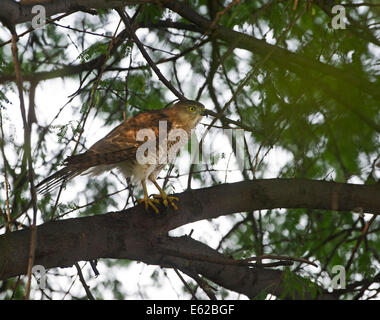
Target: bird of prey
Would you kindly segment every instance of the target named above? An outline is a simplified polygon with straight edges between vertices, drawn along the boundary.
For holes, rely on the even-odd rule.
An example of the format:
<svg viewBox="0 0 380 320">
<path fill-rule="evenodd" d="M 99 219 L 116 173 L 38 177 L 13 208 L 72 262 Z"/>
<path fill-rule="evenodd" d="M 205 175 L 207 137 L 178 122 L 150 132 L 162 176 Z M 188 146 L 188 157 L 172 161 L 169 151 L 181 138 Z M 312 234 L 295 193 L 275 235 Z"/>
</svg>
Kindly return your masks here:
<svg viewBox="0 0 380 320">
<path fill-rule="evenodd" d="M 144 194 L 144 198 L 137 201 L 145 204 L 145 209 L 151 208 L 159 214 L 156 204 L 160 203 L 160 199 L 165 206 L 171 205 L 176 210 L 178 208 L 175 202 L 178 201 L 178 197 L 168 196 L 156 181 L 156 177 L 168 162 L 173 162 L 180 148 L 186 143 L 194 129 L 205 113 L 205 108 L 200 102 L 189 100 L 183 100 L 163 109 L 146 111 L 128 119 L 115 128 L 107 135 L 89 148 L 86 152 L 68 157 L 64 162 L 65 167 L 40 182 L 36 187 L 38 192 L 45 193 L 81 174 L 97 175 L 116 168 L 122 174 L 133 182 L 141 182 Z M 146 183 L 149 179 L 156 187 L 160 194 L 150 199 L 147 192 Z"/>
</svg>

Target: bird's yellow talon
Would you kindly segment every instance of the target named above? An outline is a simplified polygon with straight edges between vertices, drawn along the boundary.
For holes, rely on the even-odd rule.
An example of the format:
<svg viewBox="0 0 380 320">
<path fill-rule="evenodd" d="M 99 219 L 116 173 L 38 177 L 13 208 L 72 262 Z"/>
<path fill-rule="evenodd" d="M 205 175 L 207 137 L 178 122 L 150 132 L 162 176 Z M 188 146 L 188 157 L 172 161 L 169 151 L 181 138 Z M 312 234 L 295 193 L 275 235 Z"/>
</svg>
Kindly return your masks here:
<svg viewBox="0 0 380 320">
<path fill-rule="evenodd" d="M 178 202 L 179 200 L 179 198 L 174 196 L 167 196 L 164 192 L 161 196 L 161 194 L 157 195 L 158 194 L 154 195 L 153 196 L 154 199 L 162 199 L 162 202 L 165 207 L 168 207 L 170 203 L 171 207 L 175 210 L 178 210 L 178 207 L 175 202 Z"/>
<path fill-rule="evenodd" d="M 171 205 L 176 212 L 178 210 L 178 206 L 173 202 L 171 202 Z M 173 197 L 177 199 L 178 202 L 178 199 L 179 198 Z"/>
<path fill-rule="evenodd" d="M 140 203 L 144 203 L 145 205 L 145 210 L 149 210 L 148 209 L 150 206 L 158 215 L 159 213 L 159 211 L 155 205 L 160 203 L 159 201 L 155 199 L 144 198 L 142 199 L 138 199 L 137 201 L 140 205 Z"/>
</svg>

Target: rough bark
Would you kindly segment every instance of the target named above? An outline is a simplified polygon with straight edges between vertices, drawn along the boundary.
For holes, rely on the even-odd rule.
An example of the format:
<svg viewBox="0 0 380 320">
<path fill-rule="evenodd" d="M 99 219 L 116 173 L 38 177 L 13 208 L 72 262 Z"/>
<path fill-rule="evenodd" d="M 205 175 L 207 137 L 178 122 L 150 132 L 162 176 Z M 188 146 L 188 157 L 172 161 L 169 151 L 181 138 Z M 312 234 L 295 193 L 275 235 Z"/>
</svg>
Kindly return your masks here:
<svg viewBox="0 0 380 320">
<path fill-rule="evenodd" d="M 53 0 L 49 1 L 39 1 L 45 7 L 47 17 L 60 13 L 72 11 L 77 11 L 82 9 L 99 8 L 111 8 L 121 6 L 142 4 L 152 2 L 151 0 L 64 0 L 66 1 L 58 0 Z M 12 0 L 2 0 L 1 2 L 0 21 L 9 25 L 14 25 L 30 21 L 36 14 L 32 12 L 32 8 L 36 3 L 28 4 L 22 4 Z"/>
</svg>

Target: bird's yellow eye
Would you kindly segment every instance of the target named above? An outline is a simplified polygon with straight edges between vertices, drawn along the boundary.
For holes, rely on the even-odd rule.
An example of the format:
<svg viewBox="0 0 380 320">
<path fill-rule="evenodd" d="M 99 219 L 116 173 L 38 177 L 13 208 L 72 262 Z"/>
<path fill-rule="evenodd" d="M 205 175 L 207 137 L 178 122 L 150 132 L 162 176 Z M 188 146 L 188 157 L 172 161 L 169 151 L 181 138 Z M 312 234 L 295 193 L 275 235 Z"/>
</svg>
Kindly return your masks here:
<svg viewBox="0 0 380 320">
<path fill-rule="evenodd" d="M 191 106 L 188 108 L 190 112 L 193 112 L 197 109 L 193 106 Z"/>
</svg>

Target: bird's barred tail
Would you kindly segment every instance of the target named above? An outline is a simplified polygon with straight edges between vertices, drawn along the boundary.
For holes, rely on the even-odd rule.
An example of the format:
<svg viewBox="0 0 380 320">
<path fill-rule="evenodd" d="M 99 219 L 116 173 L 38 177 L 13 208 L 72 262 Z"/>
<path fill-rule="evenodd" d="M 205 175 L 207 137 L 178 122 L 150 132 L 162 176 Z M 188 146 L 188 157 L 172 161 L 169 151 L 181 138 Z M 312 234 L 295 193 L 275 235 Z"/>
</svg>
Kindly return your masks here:
<svg viewBox="0 0 380 320">
<path fill-rule="evenodd" d="M 83 169 L 70 167 L 65 167 L 52 175 L 41 181 L 36 187 L 37 192 L 44 194 L 50 192 L 61 184 L 64 183 L 69 180 L 80 174 L 84 171 Z"/>
<path fill-rule="evenodd" d="M 42 181 L 36 186 L 37 192 L 44 194 L 51 191 L 62 183 L 64 183 L 81 174 L 91 168 L 100 165 L 105 165 L 118 163 L 135 157 L 136 147 L 128 148 L 111 152 L 106 152 L 102 153 L 90 151 L 69 157 L 64 161 L 65 167 Z"/>
</svg>

